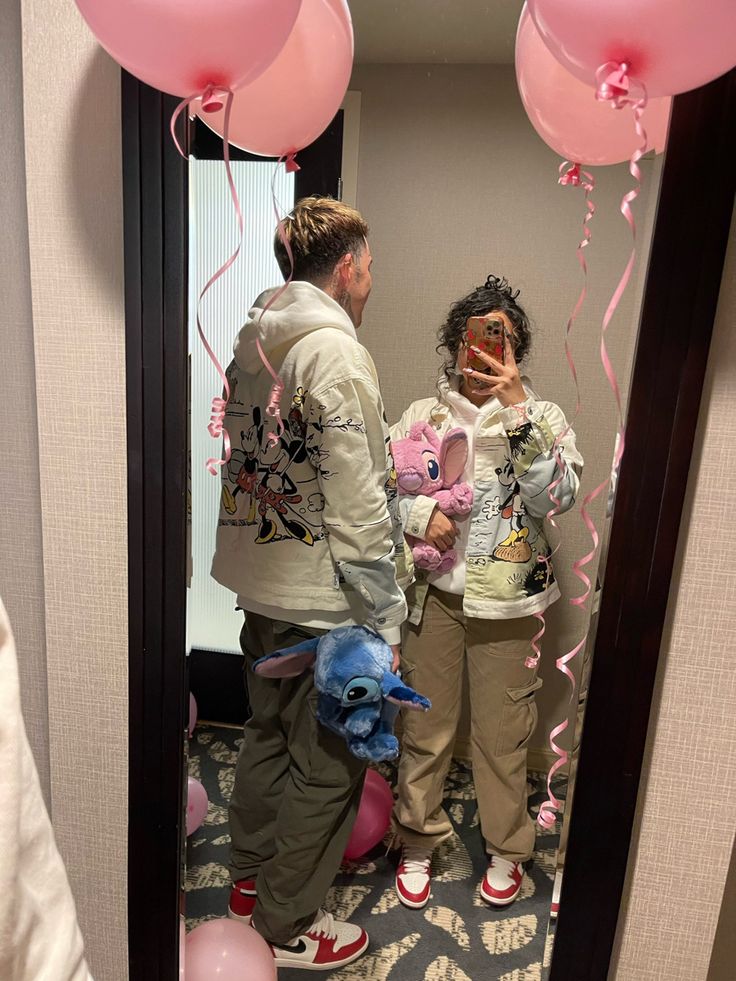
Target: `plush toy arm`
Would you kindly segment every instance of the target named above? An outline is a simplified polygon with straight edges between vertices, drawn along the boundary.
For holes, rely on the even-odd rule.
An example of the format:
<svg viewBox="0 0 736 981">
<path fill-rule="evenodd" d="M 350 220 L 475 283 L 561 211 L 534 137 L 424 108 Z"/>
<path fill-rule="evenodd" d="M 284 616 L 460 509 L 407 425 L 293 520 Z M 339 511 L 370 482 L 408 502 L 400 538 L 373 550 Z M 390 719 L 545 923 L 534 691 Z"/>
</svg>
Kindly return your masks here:
<svg viewBox="0 0 736 981">
<path fill-rule="evenodd" d="M 319 638 L 311 638 L 292 647 L 273 652 L 257 660 L 252 666 L 252 670 L 263 677 L 272 678 L 291 678 L 299 675 L 309 668 L 313 667 L 316 656 Z"/>
<path fill-rule="evenodd" d="M 463 482 L 455 485 L 450 489 L 453 496 L 454 502 L 455 514 L 462 515 L 468 514 L 472 509 L 473 501 L 473 488 L 467 483 Z"/>
<path fill-rule="evenodd" d="M 425 697 L 417 693 L 412 689 L 404 685 L 401 679 L 391 672 L 385 672 L 382 681 L 382 691 L 386 700 L 397 705 L 402 708 L 408 708 L 426 711 L 431 708 L 431 702 Z"/>
<path fill-rule="evenodd" d="M 349 712 L 346 717 L 344 722 L 346 730 L 350 733 L 357 736 L 367 737 L 373 729 L 379 717 L 379 710 L 376 704 L 359 706 Z"/>
<path fill-rule="evenodd" d="M 464 515 L 470 512 L 472 507 L 473 495 L 472 488 L 466 483 L 461 483 L 454 486 L 448 490 L 441 490 L 436 492 L 434 497 L 441 511 L 447 515 Z"/>
</svg>

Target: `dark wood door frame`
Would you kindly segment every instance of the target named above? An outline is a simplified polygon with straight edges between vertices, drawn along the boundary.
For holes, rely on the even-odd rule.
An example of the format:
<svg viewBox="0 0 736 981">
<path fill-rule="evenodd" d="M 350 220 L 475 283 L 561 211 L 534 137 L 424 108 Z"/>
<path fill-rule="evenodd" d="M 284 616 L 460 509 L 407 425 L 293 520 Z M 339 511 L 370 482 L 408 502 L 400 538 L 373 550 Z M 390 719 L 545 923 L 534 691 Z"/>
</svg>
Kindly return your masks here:
<svg viewBox="0 0 736 981">
<path fill-rule="evenodd" d="M 702 89 L 676 98 L 661 186 L 628 410 L 629 426 L 609 547 L 564 881 L 550 981 L 606 981 L 622 895 L 672 569 L 734 199 L 736 71 Z M 186 167 L 171 144 L 167 123 L 175 101 L 123 75 L 123 120 L 128 423 L 130 657 L 129 902 L 130 977 L 138 981 L 174 981 L 178 977 L 179 845 L 186 686 L 184 647 L 187 337 L 186 316 L 187 224 Z"/>
</svg>

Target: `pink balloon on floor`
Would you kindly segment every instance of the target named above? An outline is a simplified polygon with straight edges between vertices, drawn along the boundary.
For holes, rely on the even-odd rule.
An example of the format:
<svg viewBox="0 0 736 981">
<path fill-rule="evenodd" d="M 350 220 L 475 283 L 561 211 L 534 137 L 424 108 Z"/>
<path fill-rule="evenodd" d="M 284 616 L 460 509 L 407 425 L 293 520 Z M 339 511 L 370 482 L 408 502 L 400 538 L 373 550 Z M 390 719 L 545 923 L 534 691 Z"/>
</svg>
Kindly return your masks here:
<svg viewBox="0 0 736 981">
<path fill-rule="evenodd" d="M 276 981 L 277 973 L 272 952 L 268 945 L 253 928 L 232 920 L 225 918 L 207 921 L 189 933 L 186 943 L 186 981 Z"/>
<path fill-rule="evenodd" d="M 79 10 L 99 42 L 122 67 L 151 86 L 182 97 L 196 94 L 209 85 L 236 88 L 257 78 L 272 62 L 284 45 L 294 25 L 302 0 L 217 0 L 216 4 L 195 0 L 76 0 Z"/>
<path fill-rule="evenodd" d="M 732 0 L 590 0 L 529 0 L 530 12 L 548 48 L 566 68 L 587 84 L 594 85 L 596 72 L 601 65 L 612 61 L 629 63 L 629 75 L 645 85 L 650 97 L 676 94 L 693 89 L 721 75 L 736 64 L 736 3 Z"/>
<path fill-rule="evenodd" d="M 388 830 L 393 803 L 393 794 L 386 780 L 376 771 L 368 768 L 358 812 L 352 832 L 344 853 L 344 857 L 351 860 L 356 859 L 366 854 L 382 840 Z"/>
<path fill-rule="evenodd" d="M 190 692 L 189 701 L 188 737 L 191 738 L 197 723 L 197 704 L 193 695 Z"/>
<path fill-rule="evenodd" d="M 349 9 L 345 0 L 305 0 L 290 37 L 279 54 L 263 75 L 235 93 L 230 118 L 229 143 L 256 154 L 278 157 L 291 154 L 312 143 L 326 128 L 338 111 L 348 85 L 353 62 L 353 33 Z M 224 131 L 224 110 L 215 113 L 199 112 L 200 118 L 221 137 Z"/>
<path fill-rule="evenodd" d="M 545 45 L 525 5 L 522 11 L 517 33 L 515 62 L 519 91 L 528 116 L 539 135 L 559 155 L 573 162 L 591 166 L 615 164 L 629 159 L 639 144 L 631 112 L 613 110 L 609 103 L 597 101 L 594 89 L 574 76 L 558 62 Z M 659 153 L 665 148 L 671 104 L 671 98 L 651 99 L 643 114 L 642 121 L 650 145 Z"/>
<path fill-rule="evenodd" d="M 188 779 L 186 817 L 186 823 L 187 837 L 200 827 L 206 816 L 208 808 L 208 797 L 205 789 L 199 781 L 190 776 Z"/>
</svg>

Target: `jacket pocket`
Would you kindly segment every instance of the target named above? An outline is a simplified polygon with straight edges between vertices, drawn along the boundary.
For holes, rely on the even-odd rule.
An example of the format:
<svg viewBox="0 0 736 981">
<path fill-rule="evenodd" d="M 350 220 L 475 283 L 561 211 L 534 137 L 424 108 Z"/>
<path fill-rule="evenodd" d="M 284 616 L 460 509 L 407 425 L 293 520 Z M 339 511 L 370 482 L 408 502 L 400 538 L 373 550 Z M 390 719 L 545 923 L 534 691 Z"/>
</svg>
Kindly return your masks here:
<svg viewBox="0 0 736 981">
<path fill-rule="evenodd" d="M 538 678 L 521 687 L 507 688 L 504 697 L 500 729 L 497 740 L 496 755 L 501 756 L 516 752 L 526 747 L 535 729 L 538 718 L 538 710 L 535 699 L 535 694 L 543 685 L 542 678 Z"/>
</svg>

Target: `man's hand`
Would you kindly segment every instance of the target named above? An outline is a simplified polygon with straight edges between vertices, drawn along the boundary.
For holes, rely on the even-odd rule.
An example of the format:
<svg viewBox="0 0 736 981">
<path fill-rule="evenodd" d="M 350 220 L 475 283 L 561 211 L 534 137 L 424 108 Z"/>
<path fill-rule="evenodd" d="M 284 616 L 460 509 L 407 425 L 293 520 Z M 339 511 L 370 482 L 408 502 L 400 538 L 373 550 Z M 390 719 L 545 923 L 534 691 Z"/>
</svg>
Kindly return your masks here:
<svg viewBox="0 0 736 981">
<path fill-rule="evenodd" d="M 400 664 L 400 660 L 401 644 L 396 644 L 391 646 L 391 648 L 393 655 L 392 667 L 391 668 L 392 673 L 396 674 L 399 670 Z"/>
<path fill-rule="evenodd" d="M 437 507 L 436 507 L 428 523 L 424 537 L 424 540 L 442 552 L 452 548 L 458 535 L 458 526 Z"/>
</svg>

